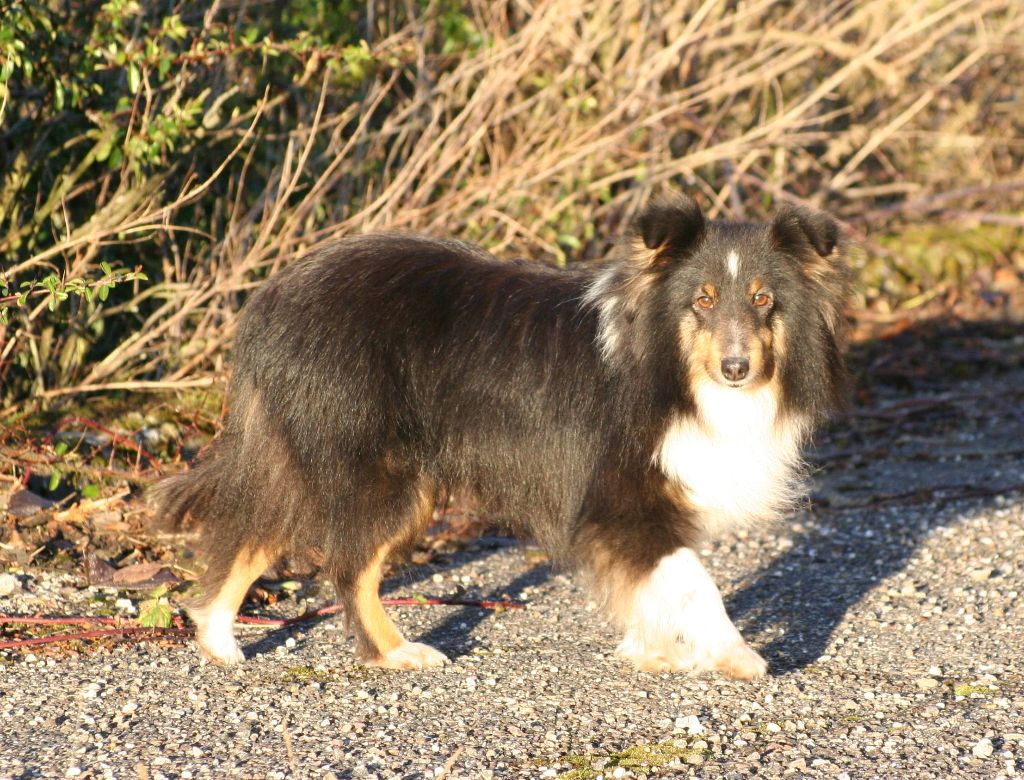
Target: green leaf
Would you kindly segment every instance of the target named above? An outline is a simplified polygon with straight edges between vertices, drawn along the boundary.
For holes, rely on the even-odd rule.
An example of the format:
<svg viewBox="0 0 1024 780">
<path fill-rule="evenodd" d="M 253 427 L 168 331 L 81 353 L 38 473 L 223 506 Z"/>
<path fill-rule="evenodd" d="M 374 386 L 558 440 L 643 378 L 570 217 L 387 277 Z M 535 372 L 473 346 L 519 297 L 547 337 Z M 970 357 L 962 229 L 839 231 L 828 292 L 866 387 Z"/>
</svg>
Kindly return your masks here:
<svg viewBox="0 0 1024 780">
<path fill-rule="evenodd" d="M 54 451 L 57 456 L 63 456 L 67 452 L 69 448 L 68 444 L 64 441 L 59 441 L 55 446 Z"/>
<path fill-rule="evenodd" d="M 111 285 L 107 284 L 104 284 L 98 287 L 98 297 L 100 301 L 106 301 L 108 296 Z"/>
<path fill-rule="evenodd" d="M 98 144 L 96 152 L 96 160 L 99 162 L 103 162 L 107 160 L 113 148 L 113 138 L 108 138 L 103 140 Z"/>
<path fill-rule="evenodd" d="M 559 243 L 571 249 L 577 250 L 581 247 L 581 243 L 574 235 L 568 234 L 560 234 L 557 239 Z"/>
<path fill-rule="evenodd" d="M 57 111 L 62 111 L 65 104 L 65 91 L 63 85 L 60 81 L 55 79 L 54 84 L 54 106 Z"/>
<path fill-rule="evenodd" d="M 61 479 L 61 474 L 58 469 L 54 468 L 51 472 L 47 490 L 51 493 L 56 490 L 60 483 Z"/>
<path fill-rule="evenodd" d="M 171 62 L 170 58 L 165 56 L 160 58 L 158 66 L 158 76 L 161 81 L 165 78 L 171 67 Z"/>
<path fill-rule="evenodd" d="M 82 498 L 87 499 L 94 499 L 99 497 L 101 491 L 99 485 L 95 484 L 87 484 L 82 488 L 81 493 Z"/>
<path fill-rule="evenodd" d="M 110 276 L 113 272 L 112 266 L 106 261 L 101 261 L 100 266 L 105 276 Z"/>
<path fill-rule="evenodd" d="M 172 623 L 172 611 L 167 597 L 168 589 L 166 585 L 161 585 L 151 592 L 148 599 L 140 604 L 138 622 L 144 627 L 169 627 Z"/>
<path fill-rule="evenodd" d="M 136 93 L 138 91 L 141 81 L 141 77 L 139 69 L 135 63 L 130 63 L 128 70 L 128 85 L 129 89 L 132 93 Z"/>
<path fill-rule="evenodd" d="M 140 604 L 139 616 L 138 621 L 141 626 L 166 628 L 172 625 L 173 614 L 169 602 L 166 598 L 161 597 L 156 599 L 146 601 Z"/>
</svg>

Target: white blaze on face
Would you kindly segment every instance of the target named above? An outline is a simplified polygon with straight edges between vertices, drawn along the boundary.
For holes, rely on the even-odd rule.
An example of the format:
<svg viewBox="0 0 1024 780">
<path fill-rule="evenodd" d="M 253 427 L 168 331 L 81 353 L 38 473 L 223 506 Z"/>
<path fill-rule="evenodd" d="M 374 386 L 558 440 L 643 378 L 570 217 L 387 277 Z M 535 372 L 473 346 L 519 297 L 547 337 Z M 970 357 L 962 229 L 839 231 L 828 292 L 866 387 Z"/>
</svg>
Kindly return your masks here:
<svg viewBox="0 0 1024 780">
<path fill-rule="evenodd" d="M 730 250 L 727 255 L 727 267 L 730 274 L 735 280 L 738 276 L 738 272 L 739 258 L 737 252 L 734 250 Z"/>
</svg>

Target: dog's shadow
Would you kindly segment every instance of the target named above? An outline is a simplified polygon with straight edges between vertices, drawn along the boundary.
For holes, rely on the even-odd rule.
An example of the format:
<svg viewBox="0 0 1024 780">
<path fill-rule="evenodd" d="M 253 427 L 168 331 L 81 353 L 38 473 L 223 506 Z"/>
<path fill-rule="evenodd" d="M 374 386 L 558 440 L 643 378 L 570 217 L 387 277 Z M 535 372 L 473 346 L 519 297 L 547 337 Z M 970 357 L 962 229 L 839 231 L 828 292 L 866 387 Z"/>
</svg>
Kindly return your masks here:
<svg viewBox="0 0 1024 780">
<path fill-rule="evenodd" d="M 767 660 L 773 672 L 783 673 L 802 669 L 816 662 L 827 650 L 837 629 L 874 587 L 904 569 L 920 543 L 932 530 L 949 525 L 963 515 L 955 509 L 947 507 L 908 529 L 896 528 L 902 513 L 896 513 L 883 523 L 871 523 L 865 514 L 849 512 L 826 512 L 814 518 L 812 527 L 794 539 L 793 547 L 759 570 L 726 600 L 726 608 L 745 636 Z M 864 530 L 874 530 L 868 537 Z"/>
<path fill-rule="evenodd" d="M 421 585 L 429 582 L 434 574 L 474 563 L 500 553 L 506 548 L 519 545 L 514 540 L 502 537 L 483 537 L 472 542 L 466 549 L 444 556 L 437 562 L 404 566 L 382 583 L 381 597 L 407 597 L 419 592 L 428 598 L 434 597 L 430 587 Z M 444 610 L 444 618 L 425 633 L 407 632 L 407 639 L 432 645 L 446 654 L 449 658 L 456 659 L 470 653 L 474 645 L 473 630 L 496 614 L 494 608 L 470 605 L 447 606 L 443 605 L 436 608 Z M 539 585 L 548 580 L 551 574 L 551 567 L 546 562 L 530 566 L 511 580 L 484 591 L 462 593 L 454 598 L 458 600 L 488 602 L 521 601 L 525 589 Z M 300 628 L 305 632 L 317 625 L 329 621 L 345 622 L 343 612 L 312 616 L 300 623 L 276 628 L 243 647 L 246 657 L 272 653 Z M 433 604 L 413 609 L 434 609 Z M 437 594 L 441 599 L 450 598 L 442 594 Z"/>
<path fill-rule="evenodd" d="M 873 390 L 879 390 L 875 405 L 857 409 L 826 436 L 830 443 L 817 454 L 829 464 L 814 477 L 817 509 L 793 518 L 804 529 L 791 537 L 792 545 L 748 578 L 725 600 L 728 612 L 776 672 L 803 669 L 822 657 L 847 615 L 878 585 L 890 579 L 895 584 L 927 536 L 997 507 L 995 495 L 1021 489 L 1013 480 L 1019 472 L 1019 442 L 1024 435 L 1024 417 L 1020 412 L 1024 377 L 1018 355 L 999 367 L 961 373 L 983 381 L 972 385 L 949 379 L 958 373 L 928 350 L 941 351 L 930 339 L 945 339 L 944 349 L 969 350 L 973 339 L 983 339 L 987 348 L 1006 335 L 1003 331 L 982 329 L 976 324 L 967 330 L 908 333 L 892 342 L 876 343 L 856 357 L 863 372 L 876 372 L 910 356 L 912 365 L 895 372 L 886 387 L 885 377 L 871 376 Z"/>
</svg>

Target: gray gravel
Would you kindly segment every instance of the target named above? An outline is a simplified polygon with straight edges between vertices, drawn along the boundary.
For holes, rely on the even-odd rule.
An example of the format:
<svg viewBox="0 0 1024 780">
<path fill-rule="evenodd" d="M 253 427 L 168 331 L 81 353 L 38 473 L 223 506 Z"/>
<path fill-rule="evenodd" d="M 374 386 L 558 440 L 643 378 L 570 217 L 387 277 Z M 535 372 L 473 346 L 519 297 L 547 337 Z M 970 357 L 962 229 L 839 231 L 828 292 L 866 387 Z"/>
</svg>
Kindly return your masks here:
<svg viewBox="0 0 1024 780">
<path fill-rule="evenodd" d="M 386 584 L 392 595 L 510 596 L 528 602 L 530 608 L 499 613 L 460 607 L 413 607 L 392 609 L 408 636 L 437 644 L 456 660 L 440 672 L 404 673 L 358 668 L 339 619 L 293 630 L 240 629 L 247 662 L 232 671 L 200 663 L 192 647 L 134 644 L 62 657 L 9 652 L 0 653 L 0 776 L 5 777 L 466 777 L 638 777 L 642 776 L 920 778 L 1024 776 L 1024 497 L 1010 488 L 1024 482 L 1022 396 L 1024 372 L 934 389 L 929 413 L 895 413 L 909 396 L 894 393 L 830 433 L 813 457 L 825 466 L 815 482 L 816 505 L 779 527 L 721 540 L 705 556 L 742 631 L 770 662 L 773 676 L 757 683 L 632 671 L 611 654 L 618 637 L 577 584 L 506 540 L 486 538 L 437 565 L 415 567 Z M 19 574 L 0 610 L 81 613 L 116 594 L 84 590 L 79 578 L 33 570 Z M 987 495 L 959 501 L 923 491 L 938 489 L 982 489 Z M 284 610 L 292 615 L 305 605 L 287 600 Z"/>
</svg>

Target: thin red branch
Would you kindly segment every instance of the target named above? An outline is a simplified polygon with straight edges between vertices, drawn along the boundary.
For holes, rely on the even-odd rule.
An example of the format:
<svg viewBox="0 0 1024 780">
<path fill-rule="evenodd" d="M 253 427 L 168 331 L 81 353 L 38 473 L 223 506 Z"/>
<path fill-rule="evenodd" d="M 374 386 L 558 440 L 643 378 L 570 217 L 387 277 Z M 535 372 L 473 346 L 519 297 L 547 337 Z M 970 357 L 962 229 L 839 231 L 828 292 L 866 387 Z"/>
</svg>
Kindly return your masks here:
<svg viewBox="0 0 1024 780">
<path fill-rule="evenodd" d="M 130 450 L 135 450 L 140 457 L 144 457 L 152 469 L 159 474 L 161 470 L 159 461 L 144 449 L 141 444 L 98 423 L 82 416 L 72 415 L 63 418 L 57 422 L 52 432 L 45 440 L 51 440 L 54 434 L 69 425 L 78 425 L 90 428 L 110 437 L 111 443 Z"/>
<path fill-rule="evenodd" d="M 187 628 L 158 628 L 125 626 L 120 628 L 65 633 L 42 637 L 36 637 L 0 642 L 0 649 L 9 649 L 27 646 L 81 640 L 112 638 L 123 641 L 128 639 L 144 641 L 169 637 L 193 636 L 194 630 Z"/>
<path fill-rule="evenodd" d="M 43 617 L 0 614 L 0 624 L 45 625 L 110 625 L 116 628 L 57 634 L 44 637 L 36 637 L 0 642 L 0 649 L 8 649 L 31 645 L 111 637 L 132 638 L 146 640 L 167 636 L 191 636 L 194 632 L 192 628 L 184 628 L 179 616 L 175 616 L 176 628 L 154 628 L 123 624 L 126 618 L 92 616 Z M 382 604 L 394 606 L 467 606 L 485 609 L 524 609 L 526 604 L 510 601 L 413 598 L 383 598 Z M 235 622 L 243 624 L 276 627 L 286 627 L 342 611 L 343 607 L 337 603 L 305 612 L 292 618 L 272 618 L 237 614 Z"/>
</svg>

